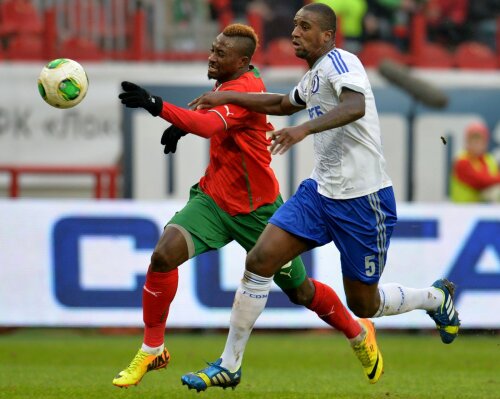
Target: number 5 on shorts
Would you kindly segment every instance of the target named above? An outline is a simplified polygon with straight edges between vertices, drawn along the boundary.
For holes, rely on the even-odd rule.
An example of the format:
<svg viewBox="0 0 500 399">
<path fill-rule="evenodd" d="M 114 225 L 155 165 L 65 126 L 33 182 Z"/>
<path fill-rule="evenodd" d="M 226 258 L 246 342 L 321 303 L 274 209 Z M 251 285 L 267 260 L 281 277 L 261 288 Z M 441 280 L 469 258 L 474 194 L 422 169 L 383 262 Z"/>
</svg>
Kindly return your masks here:
<svg viewBox="0 0 500 399">
<path fill-rule="evenodd" d="M 375 262 L 373 260 L 375 257 L 375 255 L 370 255 L 365 257 L 365 272 L 366 276 L 370 277 L 374 275 L 375 274 L 376 266 Z"/>
</svg>

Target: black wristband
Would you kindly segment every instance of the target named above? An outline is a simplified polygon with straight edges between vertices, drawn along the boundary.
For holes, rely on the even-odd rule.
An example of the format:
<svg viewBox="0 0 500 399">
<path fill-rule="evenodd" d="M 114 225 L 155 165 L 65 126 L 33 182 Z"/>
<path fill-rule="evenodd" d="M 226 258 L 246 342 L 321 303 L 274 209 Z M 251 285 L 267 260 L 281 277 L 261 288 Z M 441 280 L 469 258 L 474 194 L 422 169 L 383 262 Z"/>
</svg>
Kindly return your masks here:
<svg viewBox="0 0 500 399">
<path fill-rule="evenodd" d="M 150 114 L 156 117 L 156 116 L 160 115 L 161 112 L 163 108 L 163 101 L 161 97 L 152 95 L 148 104 L 146 108 Z"/>
</svg>

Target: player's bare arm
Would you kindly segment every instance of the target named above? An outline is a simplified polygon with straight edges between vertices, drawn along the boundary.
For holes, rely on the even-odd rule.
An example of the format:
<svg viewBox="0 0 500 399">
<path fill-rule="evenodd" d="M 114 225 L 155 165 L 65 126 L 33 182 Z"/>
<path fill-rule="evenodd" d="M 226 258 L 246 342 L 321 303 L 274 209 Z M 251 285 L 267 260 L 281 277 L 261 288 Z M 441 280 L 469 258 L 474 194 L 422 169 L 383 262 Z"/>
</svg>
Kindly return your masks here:
<svg viewBox="0 0 500 399">
<path fill-rule="evenodd" d="M 355 121 L 361 118 L 365 115 L 365 98 L 363 94 L 346 88 L 344 88 L 339 98 L 340 100 L 340 104 L 332 110 L 317 118 L 307 121 L 304 124 L 309 134 L 317 133 L 334 128 L 340 127 Z"/>
<path fill-rule="evenodd" d="M 347 89 L 343 89 L 340 99 L 340 104 L 336 107 L 322 116 L 299 125 L 278 130 L 271 133 L 271 139 L 274 141 L 268 150 L 274 155 L 279 154 L 284 154 L 290 147 L 304 139 L 307 135 L 317 133 L 350 123 L 364 116 L 365 110 L 365 99 L 363 94 Z"/>
<path fill-rule="evenodd" d="M 271 93 L 246 93 L 227 91 L 221 92 L 209 92 L 205 93 L 188 104 L 191 107 L 195 109 L 202 109 L 211 108 L 218 105 L 229 104 L 234 104 L 248 109 L 253 111 L 270 115 L 291 115 L 305 108 L 302 106 L 296 106 L 291 103 L 287 95 Z"/>
</svg>

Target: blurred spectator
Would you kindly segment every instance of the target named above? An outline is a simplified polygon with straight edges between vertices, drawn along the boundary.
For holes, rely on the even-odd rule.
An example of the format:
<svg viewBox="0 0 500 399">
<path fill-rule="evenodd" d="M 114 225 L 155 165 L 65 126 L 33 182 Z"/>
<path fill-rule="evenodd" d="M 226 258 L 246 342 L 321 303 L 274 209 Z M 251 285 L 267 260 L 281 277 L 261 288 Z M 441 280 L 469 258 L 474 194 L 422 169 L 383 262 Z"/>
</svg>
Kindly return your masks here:
<svg viewBox="0 0 500 399">
<path fill-rule="evenodd" d="M 499 43 L 496 43 L 497 25 L 497 18 L 500 17 L 500 0 L 483 0 L 479 1 L 471 1 L 469 5 L 469 13 L 468 24 L 470 27 L 470 39 L 487 45 L 494 51 L 499 50 Z"/>
<path fill-rule="evenodd" d="M 212 20 L 218 22 L 219 28 L 221 31 L 228 25 L 235 21 L 239 21 L 244 15 L 244 11 L 246 4 L 249 0 L 208 0 L 209 7 L 210 11 L 210 15 Z M 240 6 L 241 3 L 244 6 Z"/>
<path fill-rule="evenodd" d="M 263 38 L 261 38 L 264 49 L 271 40 L 281 38 L 291 38 L 291 33 L 293 29 L 293 20 L 296 13 L 304 4 L 304 0 L 253 0 L 248 3 L 247 10 L 251 9 L 251 11 L 257 13 L 262 17 L 264 24 Z"/>
<path fill-rule="evenodd" d="M 366 0 L 351 0 L 348 2 L 344 0 L 316 0 L 313 2 L 326 4 L 334 10 L 338 18 L 338 22 L 340 30 L 344 38 L 343 48 L 353 53 L 357 53 L 361 50 L 363 35 L 363 20 L 368 8 Z"/>
<path fill-rule="evenodd" d="M 211 11 L 209 2 L 205 0 L 163 0 L 167 23 L 163 22 L 163 26 L 165 39 L 165 47 L 169 50 L 177 51 L 186 53 L 200 51 L 202 48 L 204 52 L 212 43 L 211 38 L 218 29 L 218 21 L 212 19 Z M 156 0 L 153 2 L 157 4 L 161 3 Z M 158 9 L 157 7 L 153 12 Z"/>
<path fill-rule="evenodd" d="M 202 12 L 201 10 L 202 4 L 197 1 L 187 0 L 189 1 L 183 0 L 174 0 L 172 9 L 173 13 L 173 19 L 175 23 L 182 23 L 189 24 L 193 19 L 195 15 Z"/>
<path fill-rule="evenodd" d="M 487 152 L 489 140 L 489 132 L 487 126 L 482 123 L 475 122 L 469 125 L 465 132 L 465 150 L 454 160 L 450 186 L 450 196 L 452 201 L 463 203 L 500 201 L 500 174 L 498 169 L 498 165 L 493 155 Z"/>
<path fill-rule="evenodd" d="M 246 17 L 246 12 L 248 5 L 252 1 L 248 0 L 232 0 L 230 1 L 231 5 L 231 9 L 236 20 L 238 22 L 244 21 Z"/>
<path fill-rule="evenodd" d="M 466 23 L 468 15 L 469 5 L 469 0 L 429 0 L 426 9 L 426 14 L 428 25 L 428 29 L 429 39 L 434 42 L 447 46 L 455 46 L 467 39 L 467 30 Z"/>
<path fill-rule="evenodd" d="M 412 14 L 419 9 L 422 4 L 426 3 L 427 0 L 367 0 L 368 9 L 364 21 L 364 40 L 381 40 L 390 42 L 398 46 L 400 50 L 405 51 L 408 49 L 409 34 L 409 28 Z"/>
</svg>

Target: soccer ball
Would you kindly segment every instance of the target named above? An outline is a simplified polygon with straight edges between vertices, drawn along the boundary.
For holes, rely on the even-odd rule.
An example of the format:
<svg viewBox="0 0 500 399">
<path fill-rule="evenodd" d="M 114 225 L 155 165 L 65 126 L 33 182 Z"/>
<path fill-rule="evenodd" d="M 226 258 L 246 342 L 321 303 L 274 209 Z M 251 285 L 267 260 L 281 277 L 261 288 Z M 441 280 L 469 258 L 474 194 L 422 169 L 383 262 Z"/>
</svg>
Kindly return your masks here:
<svg viewBox="0 0 500 399">
<path fill-rule="evenodd" d="M 38 89 L 41 96 L 47 103 L 56 108 L 70 108 L 75 106 L 83 100 L 87 92 L 89 84 L 87 74 L 81 65 L 77 62 L 73 60 L 65 58 L 60 58 L 50 61 L 42 70 L 38 79 Z"/>
</svg>

